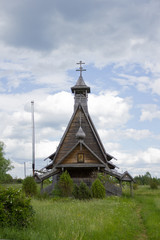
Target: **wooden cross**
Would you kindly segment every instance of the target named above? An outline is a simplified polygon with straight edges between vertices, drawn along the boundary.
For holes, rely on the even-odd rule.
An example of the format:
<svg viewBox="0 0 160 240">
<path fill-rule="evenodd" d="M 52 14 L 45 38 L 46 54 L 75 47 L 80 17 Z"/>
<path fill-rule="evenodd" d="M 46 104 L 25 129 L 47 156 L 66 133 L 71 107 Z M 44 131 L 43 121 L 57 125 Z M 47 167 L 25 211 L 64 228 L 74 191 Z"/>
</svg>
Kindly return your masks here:
<svg viewBox="0 0 160 240">
<path fill-rule="evenodd" d="M 82 77 L 82 71 L 86 71 L 86 69 L 83 69 L 82 64 L 86 64 L 81 61 L 78 63 L 76 63 L 80 65 L 80 68 L 75 71 L 80 71 L 80 77 Z"/>
</svg>

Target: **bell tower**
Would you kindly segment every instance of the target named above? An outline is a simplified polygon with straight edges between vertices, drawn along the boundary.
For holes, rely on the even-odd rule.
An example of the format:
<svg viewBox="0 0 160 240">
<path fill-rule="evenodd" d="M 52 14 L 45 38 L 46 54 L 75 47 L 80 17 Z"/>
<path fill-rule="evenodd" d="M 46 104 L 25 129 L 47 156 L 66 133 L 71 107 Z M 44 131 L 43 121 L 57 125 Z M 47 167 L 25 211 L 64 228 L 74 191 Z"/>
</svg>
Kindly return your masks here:
<svg viewBox="0 0 160 240">
<path fill-rule="evenodd" d="M 84 81 L 82 75 L 82 71 L 86 71 L 86 69 L 83 69 L 82 64 L 86 64 L 81 61 L 78 63 L 76 63 L 80 65 L 79 69 L 75 70 L 78 71 L 80 71 L 80 75 L 77 82 L 75 86 L 71 87 L 72 94 L 73 92 L 74 94 L 74 100 L 75 98 L 74 107 L 74 112 L 75 110 L 80 103 L 81 105 L 84 109 L 87 114 L 88 114 L 88 93 L 90 93 L 90 87 L 87 86 Z"/>
</svg>

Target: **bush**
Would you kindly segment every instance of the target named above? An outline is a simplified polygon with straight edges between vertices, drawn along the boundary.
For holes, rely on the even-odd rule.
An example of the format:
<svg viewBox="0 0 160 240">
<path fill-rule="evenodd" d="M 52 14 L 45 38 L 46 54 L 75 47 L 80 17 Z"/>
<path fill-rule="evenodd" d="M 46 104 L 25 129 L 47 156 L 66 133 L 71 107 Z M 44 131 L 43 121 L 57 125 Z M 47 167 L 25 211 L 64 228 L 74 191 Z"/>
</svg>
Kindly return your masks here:
<svg viewBox="0 0 160 240">
<path fill-rule="evenodd" d="M 54 197 L 61 197 L 62 196 L 62 192 L 59 186 L 59 184 L 55 184 L 54 187 L 54 188 L 52 193 Z"/>
<path fill-rule="evenodd" d="M 37 191 L 37 185 L 33 177 L 29 176 L 27 177 L 23 180 L 22 189 L 25 193 L 27 196 L 31 196 L 36 195 Z"/>
<path fill-rule="evenodd" d="M 150 188 L 153 189 L 158 189 L 158 184 L 157 179 L 153 178 L 150 182 Z"/>
<path fill-rule="evenodd" d="M 88 186 L 82 181 L 79 186 L 75 184 L 74 186 L 73 193 L 72 191 L 73 196 L 77 199 L 83 200 L 92 198 L 91 192 Z"/>
<path fill-rule="evenodd" d="M 13 181 L 13 179 L 11 175 L 9 174 L 5 174 L 2 181 L 0 182 L 5 183 L 12 183 Z"/>
<path fill-rule="evenodd" d="M 39 200 L 43 200 L 51 198 L 50 197 L 50 195 L 46 192 L 42 193 L 38 192 L 36 195 L 36 198 Z"/>
<path fill-rule="evenodd" d="M 75 184 L 73 190 L 72 195 L 73 195 L 75 199 L 79 199 L 79 188 L 77 184 Z"/>
<path fill-rule="evenodd" d="M 133 185 L 133 189 L 136 190 L 138 189 L 138 184 L 134 183 Z"/>
<path fill-rule="evenodd" d="M 86 184 L 85 182 L 84 184 L 83 180 L 80 184 L 78 192 L 78 199 L 83 200 L 87 199 L 91 199 L 92 197 L 91 192 L 89 188 Z"/>
<path fill-rule="evenodd" d="M 0 225 L 3 226 L 16 226 L 23 227 L 28 225 L 32 221 L 34 213 L 32 206 L 30 204 L 30 199 L 25 197 L 23 193 L 19 190 L 11 188 L 7 188 L 7 189 L 0 188 Z"/>
<path fill-rule="evenodd" d="M 93 197 L 96 198 L 104 198 L 106 194 L 106 191 L 104 186 L 100 180 L 98 179 L 96 179 L 93 183 L 91 188 L 92 194 Z"/>
<path fill-rule="evenodd" d="M 62 193 L 62 196 L 66 197 L 71 196 L 73 189 L 73 181 L 70 176 L 68 172 L 66 170 L 60 177 L 60 179 L 58 184 L 60 189 Z"/>
<path fill-rule="evenodd" d="M 18 178 L 14 180 L 16 181 L 15 182 L 19 184 L 23 183 L 23 179 L 19 178 Z"/>
</svg>

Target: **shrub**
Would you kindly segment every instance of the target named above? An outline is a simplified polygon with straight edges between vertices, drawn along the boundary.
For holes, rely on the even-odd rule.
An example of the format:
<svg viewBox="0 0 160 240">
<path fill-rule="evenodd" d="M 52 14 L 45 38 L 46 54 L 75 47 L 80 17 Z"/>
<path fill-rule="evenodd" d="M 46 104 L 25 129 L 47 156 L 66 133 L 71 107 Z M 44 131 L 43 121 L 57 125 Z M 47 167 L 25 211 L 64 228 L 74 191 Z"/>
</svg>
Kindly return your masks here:
<svg viewBox="0 0 160 240">
<path fill-rule="evenodd" d="M 23 183 L 23 179 L 19 178 L 17 178 L 16 181 L 18 183 Z"/>
<path fill-rule="evenodd" d="M 0 225 L 3 226 L 16 226 L 23 227 L 28 225 L 32 221 L 34 213 L 32 206 L 30 204 L 30 199 L 26 197 L 25 196 L 21 191 L 16 189 L 10 188 L 5 189 L 1 188 L 0 189 Z"/>
<path fill-rule="evenodd" d="M 78 198 L 81 200 L 89 199 L 92 198 L 91 192 L 89 188 L 86 184 L 85 182 L 84 184 L 83 180 L 80 184 L 78 192 Z"/>
<path fill-rule="evenodd" d="M 70 176 L 68 172 L 66 170 L 65 173 L 64 171 L 60 177 L 60 179 L 58 184 L 60 189 L 62 193 L 62 196 L 69 197 L 67 196 L 71 196 L 73 189 L 73 181 Z"/>
<path fill-rule="evenodd" d="M 3 180 L 0 182 L 5 183 L 12 183 L 13 181 L 13 179 L 11 175 L 10 174 L 6 174 L 3 176 Z"/>
<path fill-rule="evenodd" d="M 27 196 L 31 196 L 36 195 L 37 191 L 37 185 L 33 177 L 29 176 L 27 177 L 23 180 L 22 189 L 25 193 Z"/>
<path fill-rule="evenodd" d="M 52 193 L 54 197 L 61 197 L 62 196 L 62 192 L 59 186 L 59 184 L 55 184 L 54 187 L 54 188 Z"/>
<path fill-rule="evenodd" d="M 151 181 L 150 179 L 150 188 L 153 189 L 158 189 L 158 184 L 157 179 L 153 178 L 152 179 Z"/>
<path fill-rule="evenodd" d="M 77 184 L 74 184 L 74 186 L 72 194 L 74 197 L 74 198 L 79 199 L 79 188 Z"/>
<path fill-rule="evenodd" d="M 38 192 L 36 195 L 36 198 L 39 200 L 43 200 L 51 198 L 50 197 L 50 196 L 47 192 L 43 192 L 43 193 Z"/>
<path fill-rule="evenodd" d="M 133 185 L 133 189 L 136 190 L 138 189 L 138 184 L 134 183 Z"/>
<path fill-rule="evenodd" d="M 106 191 L 104 186 L 100 180 L 98 179 L 96 179 L 93 183 L 91 188 L 92 194 L 93 197 L 96 198 L 104 198 L 106 194 Z"/>
</svg>

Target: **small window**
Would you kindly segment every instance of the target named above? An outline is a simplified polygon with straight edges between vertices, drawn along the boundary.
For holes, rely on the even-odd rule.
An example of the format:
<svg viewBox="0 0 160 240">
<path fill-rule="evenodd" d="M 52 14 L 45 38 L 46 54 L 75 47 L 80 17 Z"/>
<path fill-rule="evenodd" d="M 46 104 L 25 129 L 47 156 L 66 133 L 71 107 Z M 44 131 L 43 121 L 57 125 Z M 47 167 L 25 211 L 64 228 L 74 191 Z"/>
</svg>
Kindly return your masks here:
<svg viewBox="0 0 160 240">
<path fill-rule="evenodd" d="M 84 153 L 78 153 L 77 156 L 77 162 L 80 163 L 84 163 Z"/>
</svg>

